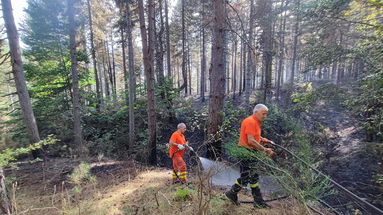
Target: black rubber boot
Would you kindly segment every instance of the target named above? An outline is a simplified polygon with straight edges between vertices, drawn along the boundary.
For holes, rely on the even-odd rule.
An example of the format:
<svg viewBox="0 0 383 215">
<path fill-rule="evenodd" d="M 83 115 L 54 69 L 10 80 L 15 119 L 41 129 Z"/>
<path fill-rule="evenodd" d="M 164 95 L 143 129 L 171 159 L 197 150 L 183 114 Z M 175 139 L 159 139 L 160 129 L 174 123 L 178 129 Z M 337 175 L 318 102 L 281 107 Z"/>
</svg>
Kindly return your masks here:
<svg viewBox="0 0 383 215">
<path fill-rule="evenodd" d="M 241 189 L 240 185 L 234 184 L 231 189 L 225 192 L 226 197 L 232 201 L 235 205 L 239 205 L 240 204 L 238 200 L 238 193 Z"/>
<path fill-rule="evenodd" d="M 261 192 L 259 187 L 254 188 L 250 189 L 252 190 L 252 194 L 254 199 L 254 207 L 257 208 L 261 209 L 262 208 L 271 208 L 271 206 L 269 205 L 263 200 Z"/>
</svg>

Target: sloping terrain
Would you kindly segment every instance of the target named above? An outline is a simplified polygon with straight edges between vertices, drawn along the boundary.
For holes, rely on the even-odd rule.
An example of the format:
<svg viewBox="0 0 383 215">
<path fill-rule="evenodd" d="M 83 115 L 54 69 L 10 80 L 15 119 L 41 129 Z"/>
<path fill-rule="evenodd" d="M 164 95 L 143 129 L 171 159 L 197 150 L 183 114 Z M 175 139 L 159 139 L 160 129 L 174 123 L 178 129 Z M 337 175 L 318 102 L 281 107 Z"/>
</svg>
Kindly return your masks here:
<svg viewBox="0 0 383 215">
<path fill-rule="evenodd" d="M 80 161 L 68 159 L 54 159 L 47 162 L 38 162 L 30 164 L 22 164 L 18 170 L 7 171 L 7 175 L 17 181 L 17 188 L 14 190 L 17 210 L 18 214 L 43 215 L 70 214 L 113 215 L 122 214 L 233 214 L 307 214 L 311 211 L 291 198 L 271 202 L 273 209 L 254 209 L 251 204 L 243 204 L 236 206 L 227 200 L 222 194 L 226 188 L 214 187 L 206 181 L 206 177 L 202 175 L 190 175 L 191 185 L 171 185 L 171 170 L 163 168 L 155 168 L 143 166 L 134 162 L 98 161 L 89 161 L 90 175 L 95 176 L 95 181 L 84 179 L 81 183 L 76 185 L 70 177 L 75 171 L 70 167 L 79 165 Z M 240 200 L 251 200 L 250 191 L 241 191 Z"/>
</svg>

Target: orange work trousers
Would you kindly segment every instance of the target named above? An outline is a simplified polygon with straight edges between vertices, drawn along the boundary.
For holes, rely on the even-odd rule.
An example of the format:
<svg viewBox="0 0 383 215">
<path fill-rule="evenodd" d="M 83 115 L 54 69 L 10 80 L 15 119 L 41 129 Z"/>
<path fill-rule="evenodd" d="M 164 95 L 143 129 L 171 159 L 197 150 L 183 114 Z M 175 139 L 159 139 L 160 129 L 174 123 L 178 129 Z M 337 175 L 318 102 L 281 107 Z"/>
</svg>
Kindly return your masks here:
<svg viewBox="0 0 383 215">
<path fill-rule="evenodd" d="M 187 169 L 186 164 L 182 157 L 178 156 L 174 156 L 172 160 L 173 160 L 173 182 L 177 182 L 178 180 L 178 178 L 183 182 L 186 182 L 187 178 Z M 178 174 L 178 177 L 177 176 Z"/>
</svg>

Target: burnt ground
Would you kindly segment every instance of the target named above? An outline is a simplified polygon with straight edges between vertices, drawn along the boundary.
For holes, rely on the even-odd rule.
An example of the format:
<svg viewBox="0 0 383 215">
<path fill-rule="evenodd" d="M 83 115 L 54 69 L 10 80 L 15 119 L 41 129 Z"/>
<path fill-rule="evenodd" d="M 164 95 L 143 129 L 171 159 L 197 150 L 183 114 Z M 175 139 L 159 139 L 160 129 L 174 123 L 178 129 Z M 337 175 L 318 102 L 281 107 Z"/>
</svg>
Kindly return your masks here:
<svg viewBox="0 0 383 215">
<path fill-rule="evenodd" d="M 304 121 L 306 124 L 306 128 L 318 134 L 315 147 L 319 150 L 322 158 L 320 168 L 324 172 L 336 181 L 354 193 L 383 209 L 383 189 L 375 179 L 375 175 L 383 173 L 383 148 L 381 143 L 366 142 L 366 135 L 364 129 L 360 126 L 361 122 L 357 119 L 336 101 L 325 101 L 323 100 L 318 102 L 317 106 L 307 114 L 303 115 Z M 336 197 L 328 197 L 335 207 L 344 204 L 350 200 L 340 195 Z"/>
<path fill-rule="evenodd" d="M 87 160 L 90 165 L 90 174 L 96 177 L 96 183 L 92 184 L 85 181 L 81 183 L 81 194 L 77 195 L 73 191 L 75 184 L 69 178 L 75 168 L 80 164 L 80 160 L 67 158 L 52 158 L 45 161 L 19 164 L 17 168 L 6 168 L 5 173 L 8 181 L 13 179 L 13 188 L 10 193 L 16 204 L 17 211 L 21 214 L 57 214 L 60 206 L 60 208 L 69 207 L 77 202 L 92 196 L 96 190 L 101 193 L 111 187 L 121 183 L 133 180 L 139 173 L 150 168 L 144 166 L 132 161 L 116 161 L 105 159 L 99 161 L 95 159 Z"/>
</svg>

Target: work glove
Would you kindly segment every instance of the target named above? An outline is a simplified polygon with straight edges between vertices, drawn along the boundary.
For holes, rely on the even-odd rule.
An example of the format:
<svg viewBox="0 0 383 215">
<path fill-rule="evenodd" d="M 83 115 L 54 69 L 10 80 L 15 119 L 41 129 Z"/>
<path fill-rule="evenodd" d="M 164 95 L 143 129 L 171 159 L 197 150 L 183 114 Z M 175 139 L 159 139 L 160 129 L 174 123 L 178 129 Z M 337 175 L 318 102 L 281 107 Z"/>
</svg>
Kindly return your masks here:
<svg viewBox="0 0 383 215">
<path fill-rule="evenodd" d="M 177 146 L 179 150 L 183 150 L 185 147 L 183 145 L 179 144 Z"/>
<path fill-rule="evenodd" d="M 262 138 L 261 141 L 262 142 L 266 145 L 268 146 L 266 147 L 270 147 L 272 148 L 276 147 L 272 144 L 273 142 L 272 141 L 266 138 Z"/>
<path fill-rule="evenodd" d="M 262 138 L 261 141 L 265 143 L 271 143 L 273 141 L 271 141 L 266 138 Z"/>
<path fill-rule="evenodd" d="M 274 158 L 272 157 L 276 156 L 276 154 L 273 150 L 272 152 L 272 149 L 268 148 L 267 147 L 265 151 L 267 156 L 271 158 Z"/>
</svg>

